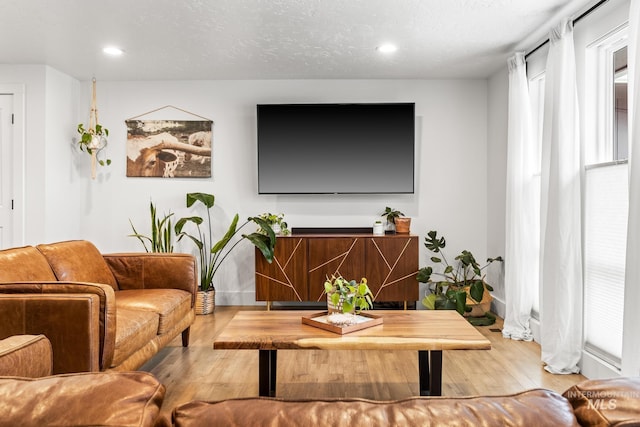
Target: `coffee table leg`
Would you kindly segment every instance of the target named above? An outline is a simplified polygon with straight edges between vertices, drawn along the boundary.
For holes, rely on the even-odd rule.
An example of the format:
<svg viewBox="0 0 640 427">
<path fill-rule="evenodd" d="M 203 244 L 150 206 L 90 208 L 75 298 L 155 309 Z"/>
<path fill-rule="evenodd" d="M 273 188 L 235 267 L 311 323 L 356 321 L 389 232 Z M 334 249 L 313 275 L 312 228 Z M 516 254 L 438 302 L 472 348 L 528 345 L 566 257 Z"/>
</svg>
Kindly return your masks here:
<svg viewBox="0 0 640 427">
<path fill-rule="evenodd" d="M 274 397 L 276 394 L 276 386 L 277 350 L 259 350 L 259 396 L 270 397 Z"/>
<path fill-rule="evenodd" d="M 419 379 L 420 395 L 425 396 L 442 396 L 442 351 L 438 350 L 427 351 L 421 349 L 418 353 L 419 371 Z"/>
</svg>

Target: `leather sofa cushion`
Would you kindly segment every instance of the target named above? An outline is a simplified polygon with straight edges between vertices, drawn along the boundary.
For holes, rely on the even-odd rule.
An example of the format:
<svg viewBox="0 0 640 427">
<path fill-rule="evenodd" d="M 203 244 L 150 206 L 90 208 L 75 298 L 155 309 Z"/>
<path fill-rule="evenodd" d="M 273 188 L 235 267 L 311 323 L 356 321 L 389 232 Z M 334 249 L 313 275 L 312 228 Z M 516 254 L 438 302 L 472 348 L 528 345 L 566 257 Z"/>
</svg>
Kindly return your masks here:
<svg viewBox="0 0 640 427">
<path fill-rule="evenodd" d="M 563 393 L 564 397 L 568 399 L 572 406 L 578 420 L 582 426 L 640 426 L 640 378 L 626 378 L 620 378 L 593 380 L 587 380 L 573 386 Z"/>
<path fill-rule="evenodd" d="M 51 375 L 53 365 L 51 343 L 44 335 L 15 335 L 0 341 L 0 376 L 13 376 L 37 378 Z"/>
<path fill-rule="evenodd" d="M 455 426 L 459 427 L 500 426 L 578 426 L 570 405 L 561 395 L 549 390 L 535 389 L 513 395 L 503 396 L 456 398 L 418 397 L 392 401 L 379 401 L 356 399 L 289 400 L 273 398 L 256 398 L 234 399 L 217 402 L 190 402 L 176 407 L 171 414 L 175 427 L 209 426 L 297 426 L 330 426 L 334 427 L 355 426 L 381 427 L 396 426 Z"/>
<path fill-rule="evenodd" d="M 37 245 L 37 249 L 44 255 L 59 281 L 89 282 L 110 285 L 114 290 L 118 290 L 118 285 L 112 273 L 103 257 L 96 247 L 91 243 L 87 241 L 66 241 L 57 243 Z"/>
<path fill-rule="evenodd" d="M 156 337 L 158 328 L 159 316 L 155 313 L 151 311 L 117 308 L 115 348 L 111 368 L 120 364 L 136 351 L 146 345 Z"/>
<path fill-rule="evenodd" d="M 122 308 L 129 309 L 150 311 L 159 315 L 159 323 L 157 334 L 163 334 L 171 329 L 182 319 L 187 316 L 191 308 L 191 294 L 185 291 L 176 289 L 145 289 L 143 290 L 122 290 L 115 293 L 116 305 L 118 310 Z"/>
<path fill-rule="evenodd" d="M 56 277 L 45 257 L 34 247 L 30 246 L 8 249 L 0 251 L 0 282 L 39 281 L 55 281 Z"/>
<path fill-rule="evenodd" d="M 165 387 L 156 380 L 151 374 L 143 372 L 111 372 L 101 373 L 64 374 L 36 379 L 16 378 L 0 378 L 0 425 L 29 427 L 34 426 L 153 426 L 157 421 L 165 393 Z"/>
</svg>

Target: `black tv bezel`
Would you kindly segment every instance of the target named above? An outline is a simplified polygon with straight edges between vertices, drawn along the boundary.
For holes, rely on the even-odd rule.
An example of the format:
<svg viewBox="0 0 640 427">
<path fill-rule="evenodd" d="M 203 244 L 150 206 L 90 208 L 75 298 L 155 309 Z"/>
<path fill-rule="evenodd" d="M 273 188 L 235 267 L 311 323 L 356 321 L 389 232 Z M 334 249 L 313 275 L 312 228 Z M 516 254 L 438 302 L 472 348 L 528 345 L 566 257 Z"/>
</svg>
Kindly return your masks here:
<svg viewBox="0 0 640 427">
<path fill-rule="evenodd" d="M 304 102 L 306 103 L 262 103 L 256 104 L 256 137 L 257 161 L 257 183 L 258 195 L 378 195 L 391 194 L 406 195 L 415 194 L 416 186 L 416 137 L 415 133 L 416 129 L 415 102 L 351 102 L 335 103 L 337 102 L 323 103 L 319 102 L 315 103 Z M 412 170 L 411 174 L 413 178 L 410 191 L 376 191 L 336 192 L 317 192 L 313 191 L 305 192 L 264 192 L 260 191 L 259 131 L 259 122 L 260 116 L 258 111 L 260 107 L 265 106 L 320 106 L 345 106 L 356 105 L 371 106 L 382 105 L 386 106 L 399 105 L 411 106 L 413 122 L 413 134 L 412 143 L 413 153 Z"/>
</svg>

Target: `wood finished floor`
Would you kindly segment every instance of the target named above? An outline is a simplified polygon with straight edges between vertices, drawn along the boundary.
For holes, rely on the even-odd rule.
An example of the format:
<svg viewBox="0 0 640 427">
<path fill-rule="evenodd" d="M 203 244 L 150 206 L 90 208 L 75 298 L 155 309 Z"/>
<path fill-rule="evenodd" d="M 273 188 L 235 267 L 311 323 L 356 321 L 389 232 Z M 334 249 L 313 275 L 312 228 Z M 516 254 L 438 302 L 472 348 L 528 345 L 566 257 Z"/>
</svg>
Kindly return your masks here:
<svg viewBox="0 0 640 427">
<path fill-rule="evenodd" d="M 334 351 L 312 350 L 280 350 L 278 354 L 277 396 L 285 398 L 357 397 L 379 400 L 399 399 L 419 394 L 417 353 L 413 351 Z M 179 336 L 140 369 L 153 373 L 167 388 L 162 412 L 169 415 L 173 407 L 192 400 L 213 401 L 241 397 L 254 397 L 258 395 L 258 350 L 212 350 L 213 340 L 238 310 L 264 310 L 259 307 L 229 307 L 219 306 L 213 315 L 197 316 L 191 331 L 190 347 L 183 349 Z M 495 325 L 477 328 L 492 342 L 492 350 L 443 351 L 443 396 L 493 395 L 513 393 L 532 388 L 542 387 L 562 392 L 572 385 L 585 379 L 582 375 L 551 375 L 544 370 L 540 361 L 540 346 L 533 342 L 521 342 L 504 339 L 499 331 L 503 323 L 499 320 Z"/>
</svg>

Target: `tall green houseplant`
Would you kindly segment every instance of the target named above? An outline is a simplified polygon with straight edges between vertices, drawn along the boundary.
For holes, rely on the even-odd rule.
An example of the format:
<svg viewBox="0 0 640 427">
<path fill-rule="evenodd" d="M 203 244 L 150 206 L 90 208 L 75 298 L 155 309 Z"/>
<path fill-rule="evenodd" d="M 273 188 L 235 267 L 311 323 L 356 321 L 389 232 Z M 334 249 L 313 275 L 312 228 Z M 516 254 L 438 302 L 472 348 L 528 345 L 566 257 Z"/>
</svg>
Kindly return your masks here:
<svg viewBox="0 0 640 427">
<path fill-rule="evenodd" d="M 244 240 L 248 240 L 259 249 L 267 261 L 271 263 L 273 259 L 276 240 L 275 234 L 267 222 L 258 217 L 250 217 L 238 227 L 239 218 L 238 214 L 235 215 L 225 234 L 221 239 L 214 243 L 211 215 L 210 211 L 216 201 L 214 195 L 203 193 L 187 193 L 186 198 L 186 205 L 189 209 L 197 202 L 201 203 L 207 208 L 206 229 L 202 227 L 205 221 L 202 217 L 198 216 L 185 217 L 178 220 L 175 226 L 175 231 L 178 241 L 187 236 L 197 247 L 199 254 L 200 278 L 199 290 L 206 291 L 215 289 L 213 283 L 215 275 L 223 262 L 237 245 Z M 260 230 L 249 234 L 242 234 L 241 238 L 232 242 L 235 235 L 249 223 L 256 223 Z M 189 223 L 194 224 L 196 229 L 195 235 L 189 233 L 183 229 Z"/>
</svg>

